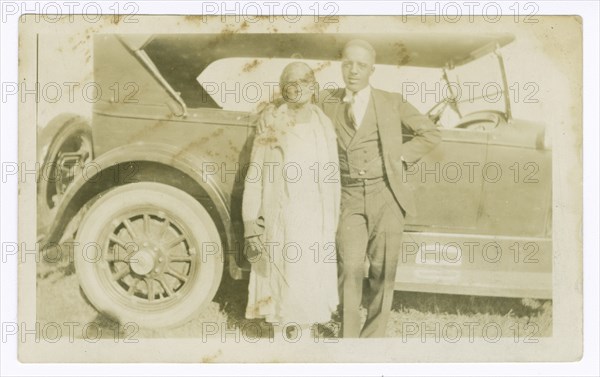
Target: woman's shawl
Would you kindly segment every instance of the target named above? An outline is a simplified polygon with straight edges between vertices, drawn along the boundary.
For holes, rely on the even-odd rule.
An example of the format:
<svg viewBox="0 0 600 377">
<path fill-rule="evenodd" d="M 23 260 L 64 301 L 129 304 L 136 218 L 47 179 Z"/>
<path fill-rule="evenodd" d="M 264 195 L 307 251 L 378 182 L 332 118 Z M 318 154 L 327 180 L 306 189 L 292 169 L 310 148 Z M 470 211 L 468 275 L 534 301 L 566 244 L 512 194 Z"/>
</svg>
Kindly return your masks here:
<svg viewBox="0 0 600 377">
<path fill-rule="evenodd" d="M 242 215 L 244 222 L 244 237 L 263 235 L 266 242 L 284 242 L 280 228 L 281 214 L 284 209 L 285 195 L 285 182 L 283 173 L 284 157 L 287 142 L 286 129 L 294 126 L 287 113 L 287 105 L 283 104 L 274 113 L 274 125 L 255 137 L 245 183 L 242 207 Z M 324 200 L 324 221 L 326 233 L 335 234 L 339 218 L 340 204 L 340 193 L 339 162 L 336 135 L 333 124 L 318 106 L 310 104 L 311 110 L 316 114 L 325 136 L 325 140 L 317 140 L 318 160 L 319 166 L 332 166 L 336 168 L 333 174 L 327 174 L 327 180 L 320 176 L 319 183 Z"/>
</svg>

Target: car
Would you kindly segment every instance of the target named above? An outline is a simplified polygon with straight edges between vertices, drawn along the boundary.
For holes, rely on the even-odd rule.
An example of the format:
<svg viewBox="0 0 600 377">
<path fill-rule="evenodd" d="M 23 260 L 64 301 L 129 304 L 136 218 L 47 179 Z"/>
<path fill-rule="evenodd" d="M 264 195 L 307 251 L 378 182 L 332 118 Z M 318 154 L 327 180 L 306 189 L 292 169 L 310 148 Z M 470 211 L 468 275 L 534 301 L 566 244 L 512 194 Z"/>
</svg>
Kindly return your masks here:
<svg viewBox="0 0 600 377">
<path fill-rule="evenodd" d="M 515 38 L 510 34 L 420 34 L 235 33 L 201 34 L 99 34 L 94 38 L 94 83 L 99 87 L 91 120 L 74 113 L 60 114 L 41 132 L 39 154 L 43 173 L 38 183 L 38 240 L 46 246 L 74 233 L 74 263 L 79 282 L 88 300 L 102 313 L 120 322 L 133 322 L 147 328 L 174 327 L 191 319 L 213 298 L 226 273 L 235 280 L 247 278 L 250 264 L 244 257 L 241 206 L 244 180 L 258 112 L 227 109 L 199 77 L 216 63 L 238 58 L 283 61 L 302 59 L 337 64 L 342 46 L 353 37 L 368 40 L 377 50 L 377 67 L 390 67 L 390 78 L 399 67 L 415 68 L 433 75 L 444 85 L 444 93 L 426 113 L 440 128 L 443 142 L 420 161 L 407 167 L 404 178 L 414 191 L 418 214 L 407 217 L 396 281 L 396 290 L 492 296 L 552 298 L 552 208 L 551 147 L 543 124 L 512 117 L 509 84 L 501 50 Z M 499 78 L 482 95 L 462 96 L 458 93 L 467 83 L 457 75 L 480 73 L 492 69 Z M 469 67 L 483 61 L 486 69 Z M 405 141 L 413 136 L 406 132 Z"/>
</svg>

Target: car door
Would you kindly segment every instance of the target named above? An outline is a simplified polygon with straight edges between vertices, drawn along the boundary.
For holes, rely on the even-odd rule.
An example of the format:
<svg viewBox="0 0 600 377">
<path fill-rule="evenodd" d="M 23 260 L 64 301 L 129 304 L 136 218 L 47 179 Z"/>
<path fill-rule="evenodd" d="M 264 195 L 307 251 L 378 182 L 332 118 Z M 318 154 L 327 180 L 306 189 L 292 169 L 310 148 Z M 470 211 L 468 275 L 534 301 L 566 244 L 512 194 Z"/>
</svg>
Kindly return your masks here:
<svg viewBox="0 0 600 377">
<path fill-rule="evenodd" d="M 551 201 L 551 177 L 552 173 L 551 152 L 544 144 L 544 127 L 533 123 L 514 120 L 501 124 L 489 133 L 490 137 L 484 177 L 480 227 L 490 234 L 517 237 L 547 237 L 547 226 L 549 221 Z"/>
<path fill-rule="evenodd" d="M 452 129 L 440 128 L 442 139 L 441 143 L 432 151 L 415 164 L 409 167 L 406 177 L 408 184 L 413 190 L 415 198 L 417 211 L 416 215 L 407 217 L 406 230 L 438 232 L 471 232 L 476 231 L 482 196 L 483 180 L 479 170 L 486 160 L 488 133 L 482 131 L 465 129 Z M 411 136 L 405 134 L 405 142 L 410 140 Z"/>
</svg>

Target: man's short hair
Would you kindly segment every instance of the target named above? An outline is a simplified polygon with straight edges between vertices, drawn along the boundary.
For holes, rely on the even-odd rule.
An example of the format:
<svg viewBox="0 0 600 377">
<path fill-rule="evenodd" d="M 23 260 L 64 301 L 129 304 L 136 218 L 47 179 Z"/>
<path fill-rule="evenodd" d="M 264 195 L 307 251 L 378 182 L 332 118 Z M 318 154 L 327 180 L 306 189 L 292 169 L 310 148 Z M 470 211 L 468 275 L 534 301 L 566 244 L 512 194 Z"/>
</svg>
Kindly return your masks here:
<svg viewBox="0 0 600 377">
<path fill-rule="evenodd" d="M 368 42 L 364 40 L 360 39 L 353 39 L 346 43 L 342 51 L 342 57 L 344 53 L 349 47 L 360 47 L 368 51 L 372 56 L 374 62 L 376 59 L 376 52 L 372 45 Z"/>
</svg>

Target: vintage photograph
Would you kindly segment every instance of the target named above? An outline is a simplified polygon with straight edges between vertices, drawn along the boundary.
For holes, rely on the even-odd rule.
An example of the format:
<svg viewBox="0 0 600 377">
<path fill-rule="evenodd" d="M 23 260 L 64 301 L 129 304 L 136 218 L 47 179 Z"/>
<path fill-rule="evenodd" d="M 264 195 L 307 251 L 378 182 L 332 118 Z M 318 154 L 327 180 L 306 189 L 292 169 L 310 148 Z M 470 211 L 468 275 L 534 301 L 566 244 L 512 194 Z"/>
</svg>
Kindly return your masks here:
<svg viewBox="0 0 600 377">
<path fill-rule="evenodd" d="M 395 16 L 282 17 L 136 16 L 135 21 L 105 15 L 92 24 L 84 15 L 47 24 L 27 14 L 21 18 L 19 61 L 21 106 L 19 124 L 21 160 L 37 177 L 20 185 L 19 241 L 31 244 L 19 271 L 21 316 L 36 330 L 20 348 L 23 361 L 43 361 L 53 355 L 63 361 L 263 362 L 504 361 L 574 360 L 581 356 L 581 285 L 582 243 L 579 229 L 582 213 L 582 101 L 582 22 L 577 16 L 537 16 L 535 21 L 479 17 L 451 22 L 443 18 Z M 197 345 L 194 352 L 186 353 L 182 341 Z M 351 354 L 358 347 L 371 349 L 360 355 Z M 565 342 L 565 328 L 574 335 Z M 92 346 L 99 351 L 79 352 Z"/>
</svg>

